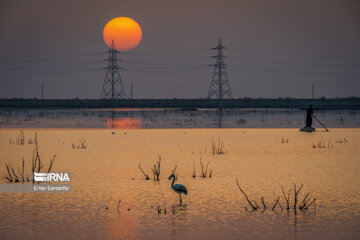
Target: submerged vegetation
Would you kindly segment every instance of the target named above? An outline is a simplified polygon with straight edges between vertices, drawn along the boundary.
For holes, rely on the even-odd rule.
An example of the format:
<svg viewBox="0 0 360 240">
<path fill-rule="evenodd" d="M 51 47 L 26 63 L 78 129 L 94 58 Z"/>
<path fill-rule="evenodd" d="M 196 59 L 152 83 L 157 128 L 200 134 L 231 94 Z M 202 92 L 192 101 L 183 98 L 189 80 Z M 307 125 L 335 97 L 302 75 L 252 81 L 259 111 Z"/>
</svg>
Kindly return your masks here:
<svg viewBox="0 0 360 240">
<path fill-rule="evenodd" d="M 347 143 L 348 141 L 348 139 L 344 138 L 340 138 L 336 140 L 335 143 Z"/>
<path fill-rule="evenodd" d="M 33 152 L 33 153 L 30 178 L 29 179 L 29 173 L 27 172 L 25 178 L 25 161 L 23 157 L 21 167 L 22 168 L 18 167 L 17 169 L 17 173 L 13 166 L 9 163 L 5 163 L 6 170 L 7 174 L 3 177 L 10 183 L 25 182 L 30 182 L 30 179 L 32 176 L 32 182 L 35 183 L 35 180 L 33 174 L 35 172 L 40 173 L 44 166 L 44 164 L 41 160 L 38 147 L 37 133 L 35 133 L 34 141 L 35 145 Z M 52 158 L 50 158 L 49 165 L 47 169 L 48 174 L 51 170 L 53 166 L 56 156 L 54 154 Z"/>
<path fill-rule="evenodd" d="M 217 141 L 213 139 L 212 140 L 212 154 L 214 155 L 219 154 L 223 154 L 225 153 L 224 148 L 224 144 L 222 139 L 218 138 Z"/>
<path fill-rule="evenodd" d="M 86 149 L 87 147 L 86 140 L 84 139 L 80 139 L 79 143 L 74 144 L 73 142 L 72 145 L 72 149 Z"/>
<path fill-rule="evenodd" d="M 153 174 L 153 180 L 156 181 L 160 181 L 161 165 L 161 157 L 162 156 L 158 155 L 158 159 L 156 163 L 153 164 L 153 168 L 151 170 Z M 143 169 L 139 163 L 138 167 L 139 169 L 145 177 L 145 180 L 150 180 L 149 176 Z M 177 167 L 176 165 L 173 171 L 174 173 Z"/>
<path fill-rule="evenodd" d="M 202 162 L 201 157 L 200 159 L 201 173 L 200 177 L 203 178 L 209 177 L 210 179 L 212 176 L 213 170 L 209 169 L 209 161 L 206 165 L 206 168 Z"/>
<path fill-rule="evenodd" d="M 11 139 L 10 141 L 9 139 L 9 144 L 24 145 L 27 143 L 28 144 L 35 144 L 37 143 L 37 139 L 36 138 L 32 139 L 33 138 L 28 138 L 27 142 L 25 136 L 25 135 L 23 131 L 24 130 L 21 130 L 19 135 L 14 139 L 16 140 Z"/>
<path fill-rule="evenodd" d="M 296 184 L 294 184 L 294 189 L 293 193 L 294 197 L 293 204 L 292 208 L 293 208 L 295 214 L 297 214 L 297 210 L 300 210 L 305 212 L 310 206 L 314 205 L 314 208 L 316 212 L 316 198 L 311 198 L 310 196 L 310 192 L 307 193 L 303 196 L 302 201 L 299 201 L 299 194 L 303 187 L 303 183 L 298 189 L 296 186 Z M 237 179 L 236 178 L 236 182 L 239 189 L 242 194 L 244 195 L 247 202 L 250 206 L 252 210 L 256 210 L 261 209 L 261 208 L 254 199 L 254 201 L 251 201 L 247 195 L 241 187 Z M 281 186 L 283 197 L 286 203 L 286 209 L 288 212 L 291 208 L 290 200 L 291 190 L 288 191 L 288 194 L 286 194 L 283 187 Z M 272 206 L 271 209 L 273 212 L 278 205 L 282 212 L 283 208 L 280 202 L 280 198 L 279 196 Z M 264 210 L 268 209 L 265 203 L 264 197 L 261 197 L 261 200 Z M 246 206 L 245 209 L 247 210 Z"/>
<path fill-rule="evenodd" d="M 152 169 L 154 181 L 156 180 L 157 181 L 161 180 L 159 179 L 161 171 L 160 172 L 161 162 L 161 157 L 159 154 L 157 162 L 154 164 Z"/>
<path fill-rule="evenodd" d="M 327 142 L 324 141 L 326 140 L 321 140 L 316 143 L 318 144 L 314 144 L 314 142 L 312 146 L 314 148 L 333 148 L 333 146 L 331 142 L 331 136 Z"/>
</svg>

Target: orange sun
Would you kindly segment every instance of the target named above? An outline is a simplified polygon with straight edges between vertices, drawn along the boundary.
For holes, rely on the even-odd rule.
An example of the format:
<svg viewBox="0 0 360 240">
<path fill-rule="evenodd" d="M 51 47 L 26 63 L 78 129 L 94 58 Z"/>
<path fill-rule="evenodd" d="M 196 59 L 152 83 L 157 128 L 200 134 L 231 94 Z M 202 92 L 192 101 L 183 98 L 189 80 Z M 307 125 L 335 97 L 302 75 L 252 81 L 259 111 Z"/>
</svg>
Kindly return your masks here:
<svg viewBox="0 0 360 240">
<path fill-rule="evenodd" d="M 114 41 L 114 48 L 119 51 L 127 51 L 132 49 L 138 46 L 142 39 L 142 31 L 140 26 L 137 22 L 130 18 L 126 17 L 119 17 L 113 19 L 108 22 L 104 28 L 103 33 L 103 38 L 105 43 L 110 47 L 112 46 L 112 41 Z"/>
</svg>

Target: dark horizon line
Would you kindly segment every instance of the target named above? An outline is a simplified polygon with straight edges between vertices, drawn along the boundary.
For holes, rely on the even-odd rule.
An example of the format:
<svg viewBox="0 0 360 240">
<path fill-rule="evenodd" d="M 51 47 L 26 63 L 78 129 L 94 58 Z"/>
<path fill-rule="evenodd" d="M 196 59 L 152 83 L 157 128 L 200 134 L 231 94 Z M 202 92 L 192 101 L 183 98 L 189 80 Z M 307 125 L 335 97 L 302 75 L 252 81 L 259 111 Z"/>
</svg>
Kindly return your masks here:
<svg viewBox="0 0 360 240">
<path fill-rule="evenodd" d="M 350 98 L 308 98 L 304 99 L 286 98 L 259 98 L 253 99 L 249 98 L 229 99 L 224 99 L 220 101 L 217 99 L 208 99 L 204 98 L 200 99 L 125 99 L 121 100 L 101 99 L 55 99 L 51 100 L 47 99 L 0 99 L 0 108 L 23 108 L 27 109 L 38 108 L 119 108 L 175 108 L 191 110 L 210 108 L 275 108 L 298 109 L 305 109 L 311 104 L 315 109 L 332 110 L 360 110 L 360 97 L 352 97 Z"/>
<path fill-rule="evenodd" d="M 249 100 L 247 99 L 254 100 L 260 99 L 267 100 L 283 99 L 306 100 L 316 100 L 329 99 L 327 100 L 334 99 L 360 99 L 360 96 L 332 97 L 320 96 L 322 97 L 291 97 L 287 96 L 285 97 L 241 97 L 235 98 L 237 97 L 229 98 L 223 98 L 222 101 L 241 100 Z M 30 97 L 26 98 L 22 97 L 7 97 L 3 98 L 0 98 L 0 101 L 15 100 L 31 100 L 50 101 L 57 100 L 61 101 L 74 100 L 79 100 L 84 101 L 82 100 L 101 101 L 114 101 L 114 100 L 110 99 L 94 98 L 81 98 L 77 97 L 71 98 L 44 98 L 44 99 L 36 97 Z M 183 98 L 176 97 L 172 98 L 135 98 L 115 99 L 116 102 L 117 101 L 125 101 L 146 100 L 203 100 L 218 101 L 218 99 L 214 98 L 198 97 L 200 98 Z"/>
</svg>

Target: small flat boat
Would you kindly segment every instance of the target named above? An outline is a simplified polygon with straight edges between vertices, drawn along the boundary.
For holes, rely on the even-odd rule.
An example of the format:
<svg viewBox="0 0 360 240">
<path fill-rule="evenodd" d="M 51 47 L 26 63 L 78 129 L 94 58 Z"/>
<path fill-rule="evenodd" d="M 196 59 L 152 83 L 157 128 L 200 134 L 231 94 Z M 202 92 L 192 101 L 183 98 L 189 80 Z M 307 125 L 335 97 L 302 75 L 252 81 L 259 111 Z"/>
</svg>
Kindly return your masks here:
<svg viewBox="0 0 360 240">
<path fill-rule="evenodd" d="M 299 129 L 301 130 L 299 131 L 308 132 L 312 132 L 316 131 L 316 129 L 312 127 L 304 127 Z"/>
</svg>

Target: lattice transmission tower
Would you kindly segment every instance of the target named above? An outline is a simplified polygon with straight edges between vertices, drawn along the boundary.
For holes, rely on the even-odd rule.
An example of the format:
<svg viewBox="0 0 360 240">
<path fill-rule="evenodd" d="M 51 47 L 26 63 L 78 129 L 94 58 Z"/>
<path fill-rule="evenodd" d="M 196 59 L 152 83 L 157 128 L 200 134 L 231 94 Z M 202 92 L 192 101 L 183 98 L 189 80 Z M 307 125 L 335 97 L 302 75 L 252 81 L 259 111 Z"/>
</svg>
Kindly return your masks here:
<svg viewBox="0 0 360 240">
<path fill-rule="evenodd" d="M 226 68 L 227 64 L 224 63 L 224 59 L 223 51 L 225 48 L 222 44 L 220 38 L 217 47 L 213 48 L 210 49 L 215 50 L 217 50 L 217 54 L 215 56 L 211 56 L 216 60 L 215 64 L 209 65 L 214 67 L 212 78 L 210 86 L 208 93 L 208 98 L 212 98 L 214 97 L 218 99 L 220 101 L 224 98 L 232 98 L 232 93 L 226 70 Z"/>
<path fill-rule="evenodd" d="M 118 62 L 122 60 L 117 58 L 118 51 L 116 50 L 115 49 L 114 41 L 113 40 L 111 46 L 108 51 L 106 51 L 108 54 L 108 59 L 104 60 L 108 62 L 108 65 L 103 69 L 107 69 L 106 73 L 105 78 L 102 89 L 100 98 L 105 99 L 115 100 L 120 99 L 126 99 L 126 93 L 125 93 L 120 73 L 120 71 L 122 68 L 118 66 Z"/>
</svg>

